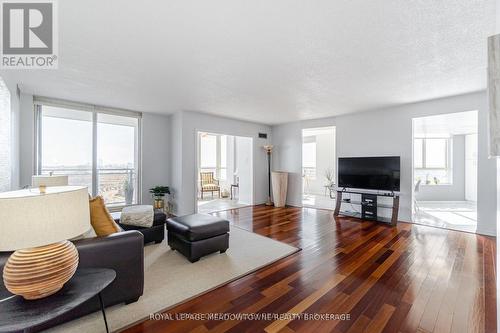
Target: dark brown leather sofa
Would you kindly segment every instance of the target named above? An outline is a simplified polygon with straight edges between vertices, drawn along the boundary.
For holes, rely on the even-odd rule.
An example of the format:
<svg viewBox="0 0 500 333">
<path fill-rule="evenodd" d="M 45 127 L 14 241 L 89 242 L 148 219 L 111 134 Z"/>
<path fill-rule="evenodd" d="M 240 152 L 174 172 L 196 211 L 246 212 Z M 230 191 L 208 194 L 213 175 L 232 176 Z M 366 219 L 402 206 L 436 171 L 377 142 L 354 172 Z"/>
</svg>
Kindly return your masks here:
<svg viewBox="0 0 500 333">
<path fill-rule="evenodd" d="M 115 270 L 116 274 L 116 278 L 102 293 L 103 299 L 105 306 L 109 306 L 121 303 L 129 304 L 138 300 L 143 295 L 144 281 L 144 264 L 143 235 L 138 231 L 124 231 L 105 237 L 98 237 L 80 240 L 73 242 L 79 251 L 79 268 L 109 268 Z M 97 296 L 69 312 L 65 315 L 37 327 L 33 328 L 30 332 L 36 332 L 85 315 L 100 310 L 99 302 Z M 0 272 L 3 272 L 3 268 L 10 254 L 7 252 L 0 252 Z M 1 278 L 0 279 L 0 300 L 11 295 L 6 289 Z"/>
</svg>

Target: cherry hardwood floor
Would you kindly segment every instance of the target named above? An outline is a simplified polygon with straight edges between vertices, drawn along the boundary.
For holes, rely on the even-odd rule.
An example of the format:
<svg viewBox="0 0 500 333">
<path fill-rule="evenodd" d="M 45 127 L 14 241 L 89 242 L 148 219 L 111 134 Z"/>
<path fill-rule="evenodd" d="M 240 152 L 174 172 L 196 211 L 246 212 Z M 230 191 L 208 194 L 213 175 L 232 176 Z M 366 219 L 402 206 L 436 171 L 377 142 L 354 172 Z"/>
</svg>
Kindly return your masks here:
<svg viewBox="0 0 500 333">
<path fill-rule="evenodd" d="M 178 306 L 166 312 L 173 316 L 183 313 L 267 313 L 350 314 L 350 320 L 311 320 L 280 318 L 286 320 L 224 320 L 149 320 L 127 329 L 127 333 L 150 332 L 376 332 L 496 332 L 496 293 L 495 238 L 400 222 L 394 229 L 382 224 L 341 217 L 334 219 L 332 211 L 290 207 L 282 208 L 255 206 L 216 213 L 239 227 L 301 248 L 301 251 L 249 275 Z M 186 283 L 196 276 L 186 276 Z"/>
</svg>

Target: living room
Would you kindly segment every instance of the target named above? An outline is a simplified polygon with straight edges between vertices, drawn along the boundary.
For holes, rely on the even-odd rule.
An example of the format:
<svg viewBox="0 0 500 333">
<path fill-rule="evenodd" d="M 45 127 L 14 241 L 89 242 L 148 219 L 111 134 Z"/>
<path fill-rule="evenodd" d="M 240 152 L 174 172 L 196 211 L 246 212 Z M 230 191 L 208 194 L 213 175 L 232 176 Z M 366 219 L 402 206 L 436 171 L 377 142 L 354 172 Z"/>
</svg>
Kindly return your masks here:
<svg viewBox="0 0 500 333">
<path fill-rule="evenodd" d="M 497 332 L 497 240 L 500 194 L 497 158 L 500 154 L 500 1 L 418 2 L 226 2 L 208 3 L 169 1 L 161 3 L 42 1 L 38 4 L 3 0 L 1 4 L 4 18 L 0 75 L 0 263 L 0 332 L 239 332 L 243 331 L 290 332 Z M 443 167 L 418 161 L 432 158 L 425 140 L 445 142 Z M 458 202 L 474 206 L 473 226 L 455 228 L 462 220 L 452 208 Z M 422 218 L 431 200 L 445 223 L 430 223 Z M 460 184 L 460 196 L 438 196 Z M 467 162 L 475 173 L 467 177 Z"/>
</svg>

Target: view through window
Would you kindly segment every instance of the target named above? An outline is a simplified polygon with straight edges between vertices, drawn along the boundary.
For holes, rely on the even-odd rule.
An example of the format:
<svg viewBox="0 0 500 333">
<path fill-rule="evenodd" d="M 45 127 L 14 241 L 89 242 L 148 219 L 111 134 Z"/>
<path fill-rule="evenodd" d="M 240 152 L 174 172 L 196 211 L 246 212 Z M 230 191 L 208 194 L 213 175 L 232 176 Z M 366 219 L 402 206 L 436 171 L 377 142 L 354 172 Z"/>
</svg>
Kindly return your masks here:
<svg viewBox="0 0 500 333">
<path fill-rule="evenodd" d="M 307 180 L 311 180 L 316 179 L 316 144 L 315 140 L 310 142 L 304 142 L 302 151 L 303 175 Z"/>
<path fill-rule="evenodd" d="M 97 135 L 97 165 L 98 175 L 97 180 L 99 187 L 99 194 L 103 195 L 106 203 L 117 204 L 124 203 L 128 204 L 137 203 L 137 144 L 137 135 L 138 119 L 136 118 L 104 114 L 98 114 Z"/>
<path fill-rule="evenodd" d="M 415 182 L 420 180 L 422 184 L 431 185 L 448 184 L 452 183 L 450 158 L 449 158 L 451 147 L 450 138 L 416 138 L 414 141 L 414 152 Z"/>
<path fill-rule="evenodd" d="M 118 205 L 138 203 L 138 138 L 139 118 L 88 111 L 42 105 L 38 105 L 38 153 L 39 159 L 37 173 L 46 175 L 51 173 L 68 175 L 69 185 L 83 185 L 89 187 L 89 193 L 93 195 L 102 195 L 107 205 Z M 94 142 L 94 128 L 96 133 Z"/>
<path fill-rule="evenodd" d="M 216 179 L 223 181 L 227 180 L 227 136 L 223 135 L 203 133 L 200 133 L 200 172 L 213 172 Z"/>
</svg>

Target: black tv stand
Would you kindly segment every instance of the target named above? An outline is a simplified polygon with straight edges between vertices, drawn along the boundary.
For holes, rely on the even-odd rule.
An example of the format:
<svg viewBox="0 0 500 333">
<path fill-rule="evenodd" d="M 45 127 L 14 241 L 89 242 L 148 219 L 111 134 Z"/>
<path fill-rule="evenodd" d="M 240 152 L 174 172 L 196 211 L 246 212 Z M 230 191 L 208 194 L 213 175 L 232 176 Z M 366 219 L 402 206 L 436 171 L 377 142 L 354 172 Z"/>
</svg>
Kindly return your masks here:
<svg viewBox="0 0 500 333">
<path fill-rule="evenodd" d="M 348 190 L 344 188 L 341 190 L 337 190 L 336 207 L 334 213 L 335 216 L 341 215 L 354 217 L 363 219 L 364 220 L 370 220 L 389 223 L 393 226 L 397 225 L 399 208 L 399 195 L 393 192 L 385 194 Z M 348 203 L 352 205 L 361 205 L 361 213 L 356 213 L 341 211 L 341 203 Z M 357 202 L 351 200 L 347 202 L 342 199 L 344 193 L 355 194 L 361 194 L 361 201 Z M 392 213 L 391 218 L 387 218 L 383 217 L 378 214 L 378 208 L 387 208 L 392 209 Z M 378 197 L 392 197 L 392 205 L 382 204 L 378 203 Z"/>
</svg>

